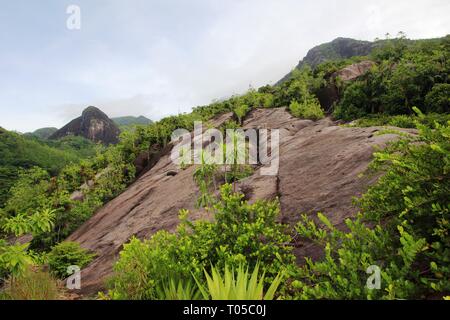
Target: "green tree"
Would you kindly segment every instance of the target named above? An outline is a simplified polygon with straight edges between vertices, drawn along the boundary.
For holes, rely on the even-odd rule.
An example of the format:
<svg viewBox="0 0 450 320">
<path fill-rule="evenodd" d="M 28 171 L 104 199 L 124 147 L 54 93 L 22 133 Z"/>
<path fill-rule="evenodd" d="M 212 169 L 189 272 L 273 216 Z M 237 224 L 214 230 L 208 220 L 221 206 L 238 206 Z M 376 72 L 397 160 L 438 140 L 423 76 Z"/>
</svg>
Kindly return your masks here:
<svg viewBox="0 0 450 320">
<path fill-rule="evenodd" d="M 96 255 L 91 253 L 87 250 L 82 248 L 78 243 L 72 242 L 63 242 L 53 247 L 51 251 L 47 254 L 48 265 L 52 274 L 53 274 L 61 279 L 64 279 L 68 276 L 67 271 L 68 266 L 77 265 L 80 269 L 88 265 Z"/>
<path fill-rule="evenodd" d="M 425 112 L 431 112 L 446 113 L 450 112 L 450 84 L 446 83 L 441 83 L 439 84 L 435 84 L 430 92 L 426 95 L 425 100 Z"/>
</svg>

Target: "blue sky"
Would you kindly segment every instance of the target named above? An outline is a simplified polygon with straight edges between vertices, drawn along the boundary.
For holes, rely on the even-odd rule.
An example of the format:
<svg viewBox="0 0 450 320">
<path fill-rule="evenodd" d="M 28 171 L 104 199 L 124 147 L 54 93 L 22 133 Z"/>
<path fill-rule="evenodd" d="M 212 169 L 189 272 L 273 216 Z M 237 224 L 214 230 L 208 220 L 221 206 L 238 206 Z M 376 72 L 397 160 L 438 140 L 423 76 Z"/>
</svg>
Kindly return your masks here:
<svg viewBox="0 0 450 320">
<path fill-rule="evenodd" d="M 394 35 L 401 30 L 411 38 L 439 37 L 450 33 L 450 2 L 446 0 L 413 1 L 397 0 L 366 1 L 348 0 L 339 1 L 265 0 L 73 0 L 47 0 L 43 1 L 21 0 L 0 0 L 0 127 L 24 132 L 47 126 L 60 127 L 79 114 L 87 105 L 96 105 L 111 116 L 130 115 L 144 115 L 153 119 L 190 110 L 194 106 L 208 103 L 216 99 L 243 92 L 249 88 L 275 82 L 295 66 L 311 47 L 340 36 L 371 40 L 388 32 Z M 81 7 L 81 30 L 67 30 L 67 7 L 72 4 Z"/>
</svg>

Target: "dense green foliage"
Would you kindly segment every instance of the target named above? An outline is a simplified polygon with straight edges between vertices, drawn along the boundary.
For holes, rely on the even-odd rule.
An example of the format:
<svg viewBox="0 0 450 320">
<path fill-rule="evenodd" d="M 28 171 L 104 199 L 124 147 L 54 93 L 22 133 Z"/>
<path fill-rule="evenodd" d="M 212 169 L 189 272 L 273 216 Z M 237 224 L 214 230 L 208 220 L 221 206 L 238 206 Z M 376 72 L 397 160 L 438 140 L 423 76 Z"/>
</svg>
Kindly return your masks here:
<svg viewBox="0 0 450 320">
<path fill-rule="evenodd" d="M 272 99 L 271 107 L 288 107 L 292 101 L 296 101 L 306 103 L 317 103 L 316 92 L 321 86 L 325 85 L 325 80 L 322 73 L 317 77 L 310 67 L 305 67 L 300 70 L 294 70 L 288 80 L 277 86 L 266 86 L 262 87 L 257 91 L 261 94 L 272 95 L 271 101 Z"/>
<path fill-rule="evenodd" d="M 314 241 L 325 248 L 325 258 L 317 262 L 307 261 L 307 265 L 299 270 L 298 279 L 292 285 L 296 292 L 294 296 L 299 298 L 358 299 L 409 299 L 441 297 L 450 293 L 450 223 L 450 205 L 448 196 L 450 192 L 450 121 L 445 125 L 436 124 L 434 130 L 417 123 L 420 130 L 420 136 L 408 136 L 397 142 L 391 144 L 386 150 L 375 154 L 376 159 L 372 167 L 377 170 L 383 169 L 387 173 L 357 202 L 363 211 L 356 221 L 347 220 L 348 232 L 338 231 L 323 215 L 319 216 L 326 228 L 320 228 L 311 220 L 305 217 L 303 222 L 296 227 L 300 236 Z M 365 272 L 370 265 L 378 265 L 381 270 L 381 290 L 370 290 L 365 285 L 368 276 Z"/>
<path fill-rule="evenodd" d="M 311 100 L 307 100 L 300 103 L 294 100 L 291 103 L 289 107 L 292 114 L 297 117 L 307 119 L 314 120 L 318 120 L 324 117 L 324 114 L 317 99 L 313 99 Z"/>
<path fill-rule="evenodd" d="M 77 162 L 80 158 L 95 154 L 94 145 L 87 140 L 79 137 L 67 137 L 59 141 L 49 142 L 40 140 L 36 138 L 32 138 L 12 132 L 1 129 L 0 134 L 0 166 L 10 166 L 20 168 L 30 168 L 34 166 L 38 166 L 54 174 L 58 172 L 67 165 L 72 162 Z"/>
<path fill-rule="evenodd" d="M 52 274 L 62 279 L 66 278 L 68 276 L 67 271 L 67 267 L 75 265 L 82 268 L 89 264 L 95 256 L 95 254 L 90 253 L 85 249 L 81 248 L 79 244 L 74 242 L 62 242 L 52 248 L 52 250 L 47 254 L 48 265 Z"/>
<path fill-rule="evenodd" d="M 53 245 L 64 239 L 81 224 L 92 215 L 94 211 L 106 201 L 114 197 L 126 187 L 126 181 L 131 181 L 134 173 L 134 167 L 126 163 L 117 149 L 113 148 L 107 152 L 100 153 L 94 158 L 90 160 L 84 160 L 77 164 L 68 165 L 56 177 L 52 177 L 43 169 L 36 167 L 21 173 L 18 180 L 11 190 L 11 195 L 1 212 L 8 217 L 14 217 L 22 215 L 27 215 L 47 209 L 52 209 L 55 213 L 54 227 L 47 232 L 34 237 L 31 247 L 35 249 L 44 250 L 48 249 Z M 71 194 L 81 189 L 82 201 L 72 198 Z"/>
<path fill-rule="evenodd" d="M 430 113 L 422 116 L 414 115 L 401 115 L 391 116 L 380 114 L 371 115 L 366 117 L 355 120 L 356 121 L 350 125 L 353 126 L 360 127 L 383 126 L 390 126 L 402 128 L 417 128 L 417 124 L 426 125 L 427 127 L 434 128 L 436 124 L 445 125 L 450 119 L 450 114 L 444 114 Z"/>
<path fill-rule="evenodd" d="M 211 267 L 211 276 L 205 269 L 206 286 L 203 285 L 201 281 L 196 280 L 204 299 L 207 300 L 211 299 L 214 300 L 273 300 L 276 292 L 283 278 L 281 275 L 277 275 L 265 293 L 264 292 L 264 274 L 260 275 L 259 272 L 260 267 L 258 263 L 251 274 L 249 274 L 249 270 L 242 265 L 239 265 L 236 270 L 231 269 L 225 264 L 223 276 L 215 267 Z"/>
<path fill-rule="evenodd" d="M 292 73 L 287 92 L 287 97 L 290 101 L 289 108 L 292 114 L 297 117 L 314 120 L 318 120 L 325 117 L 318 99 L 314 94 L 310 93 L 321 84 L 314 78 L 309 68 L 305 68 L 300 71 L 296 70 Z"/>
<path fill-rule="evenodd" d="M 413 106 L 417 107 L 425 112 L 449 112 L 449 81 L 450 65 L 448 61 L 450 53 L 450 36 L 440 39 L 423 41 L 409 41 L 403 38 L 388 40 L 372 54 L 371 59 L 377 64 L 372 69 L 356 81 L 344 84 L 342 98 L 334 112 L 335 117 L 346 120 L 352 120 L 372 113 L 382 113 L 390 115 L 403 114 L 413 114 Z"/>
<path fill-rule="evenodd" d="M 52 246 L 63 240 L 94 213 L 96 209 L 119 194 L 133 181 L 135 173 L 134 161 L 138 155 L 145 153 L 149 156 L 156 150 L 162 150 L 170 141 L 172 132 L 177 128 L 193 129 L 195 121 L 207 120 L 216 115 L 233 110 L 234 102 L 227 101 L 197 108 L 192 113 L 168 117 L 147 126 L 136 126 L 121 133 L 120 143 L 105 149 L 99 146 L 95 155 L 88 157 L 93 149 L 88 150 L 92 145 L 82 138 L 70 137 L 55 141 L 43 142 L 35 138 L 26 137 L 2 130 L 0 136 L 2 159 L 0 167 L 0 174 L 6 177 L 11 177 L 11 181 L 4 179 L 0 180 L 5 189 L 11 192 L 3 191 L 4 199 L 8 199 L 0 210 L 0 217 L 12 217 L 30 214 L 48 209 L 55 213 L 54 227 L 48 232 L 41 233 L 33 238 L 30 248 L 48 251 Z M 64 155 L 62 163 L 55 155 Z M 17 168 L 29 169 L 24 171 Z"/>
<path fill-rule="evenodd" d="M 0 234 L 5 236 L 12 235 L 18 237 L 30 232 L 34 237 L 44 232 L 47 232 L 53 228 L 54 212 L 47 209 L 41 212 L 36 212 L 29 216 L 27 215 L 22 215 L 14 217 L 6 217 L 0 213 Z M 0 238 L 0 284 L 9 276 L 16 277 L 22 276 L 28 269 L 31 265 L 35 264 L 39 260 L 39 256 L 27 251 L 29 243 L 21 244 L 18 243 L 11 245 L 6 241 Z"/>
<path fill-rule="evenodd" d="M 72 163 L 78 163 L 81 159 L 86 158 L 95 154 L 95 145 L 87 140 L 79 137 L 67 137 L 59 141 L 44 141 L 34 137 L 26 136 L 4 130 L 0 128 L 0 208 L 3 206 L 10 194 L 9 190 L 16 181 L 21 169 L 28 169 L 36 166 L 47 170 L 50 174 L 55 175 L 63 168 Z"/>
<path fill-rule="evenodd" d="M 185 280 L 175 280 L 174 278 L 170 278 L 165 282 L 162 283 L 161 286 L 157 288 L 157 293 L 158 299 L 163 300 L 200 300 L 202 295 L 200 290 L 198 286 L 193 279 Z M 105 295 L 103 297 L 108 300 L 111 298 Z M 99 296 L 102 297 L 102 294 Z"/>
<path fill-rule="evenodd" d="M 220 183 L 234 183 L 252 173 L 253 168 L 232 164 L 218 177 L 218 167 L 204 163 L 197 168 L 193 178 L 201 190 L 197 205 L 212 213 L 214 221 L 190 221 L 188 211 L 180 211 L 180 225 L 175 233 L 160 231 L 148 240 L 132 239 L 124 248 L 116 265 L 114 277 L 110 280 L 108 297 L 114 299 L 192 299 L 225 297 L 217 293 L 218 283 L 225 281 L 231 286 L 246 288 L 242 283 L 254 282 L 259 267 L 264 273 L 256 296 L 261 299 L 263 291 L 272 293 L 267 298 L 391 299 L 441 297 L 450 293 L 449 204 L 449 69 L 448 65 L 449 37 L 428 41 L 408 41 L 402 38 L 386 41 L 376 47 L 371 56 L 324 62 L 313 69 L 306 66 L 293 72 L 282 84 L 252 89 L 242 95 L 195 108 L 192 113 L 168 117 L 149 125 L 137 125 L 123 130 L 118 144 L 105 148 L 97 147 L 83 139 L 70 137 L 57 141 L 46 141 L 0 130 L 0 278 L 19 277 L 26 279 L 30 265 L 48 264 L 56 276 L 64 277 L 68 263 L 85 266 L 93 256 L 71 243 L 59 243 L 91 216 L 100 207 L 123 191 L 135 178 L 135 159 L 143 155 L 149 158 L 166 147 L 174 130 L 180 128 L 192 130 L 196 121 L 206 121 L 218 115 L 229 112 L 235 117 L 221 129 L 241 126 L 247 114 L 257 107 L 288 107 L 294 116 L 316 120 L 325 115 L 319 103 L 320 92 L 332 85 L 340 100 L 333 109 L 335 118 L 347 120 L 361 118 L 351 125 L 363 126 L 384 125 L 420 129 L 419 136 L 405 136 L 382 152 L 377 153 L 373 168 L 386 173 L 357 203 L 362 211 L 355 220 L 346 220 L 347 231 L 337 230 L 323 215 L 319 215 L 319 223 L 306 217 L 296 226 L 295 231 L 303 241 L 313 241 L 324 250 L 324 257 L 316 261 L 308 260 L 304 266 L 296 267 L 288 227 L 278 222 L 279 206 L 278 201 L 261 201 L 250 204 L 228 184 L 223 185 L 217 198 Z M 331 75 L 344 67 L 364 59 L 371 59 L 376 65 L 358 80 L 345 83 Z M 372 265 L 380 266 L 382 279 L 381 291 L 366 288 L 367 268 Z M 4 240 L 30 234 L 34 237 L 30 244 L 10 244 Z M 285 283 L 279 283 L 281 273 L 287 277 Z M 226 297 L 239 296 L 235 291 Z M 252 276 L 243 270 L 253 270 Z"/>
<path fill-rule="evenodd" d="M 42 128 L 38 129 L 31 133 L 27 133 L 27 135 L 35 136 L 36 137 L 42 139 L 47 139 L 58 130 L 57 128 L 53 127 L 45 127 L 47 128 Z"/>
<path fill-rule="evenodd" d="M 323 227 L 305 216 L 295 229 L 302 241 L 312 241 L 324 248 L 324 258 L 314 261 L 307 259 L 307 264 L 299 268 L 294 266 L 285 227 L 274 220 L 279 209 L 277 203 L 258 203 L 252 206 L 242 201 L 242 195 L 232 193 L 229 184 L 223 187 L 220 201 L 213 204 L 214 222 L 199 221 L 192 223 L 187 220 L 187 213 L 182 211 L 180 227 L 175 235 L 163 231 L 159 232 L 149 240 L 142 242 L 136 239 L 126 245 L 115 268 L 116 273 L 111 283 L 110 297 L 116 299 L 160 299 L 172 295 L 198 297 L 190 277 L 194 275 L 205 298 L 217 293 L 220 272 L 215 269 L 210 270 L 217 277 L 203 277 L 201 270 L 209 270 L 211 263 L 226 273 L 226 265 L 237 266 L 243 263 L 254 267 L 260 261 L 271 282 L 279 271 L 286 270 L 290 278 L 276 293 L 286 298 L 303 299 L 406 299 L 442 297 L 450 293 L 450 278 L 448 264 L 450 259 L 449 224 L 449 170 L 450 140 L 449 123 L 442 125 L 435 123 L 432 129 L 421 124 L 429 121 L 420 111 L 415 126 L 420 129 L 420 136 L 404 136 L 402 140 L 392 143 L 385 151 L 377 153 L 372 169 L 387 172 L 358 202 L 362 212 L 355 220 L 347 219 L 347 231 L 342 231 L 333 226 L 324 215 L 318 214 Z M 381 286 L 380 290 L 368 288 L 366 284 L 370 275 L 366 271 L 374 265 L 380 268 Z M 164 285 L 173 280 L 172 291 Z M 166 294 L 161 294 L 161 288 L 166 288 Z"/>
<path fill-rule="evenodd" d="M 450 83 L 438 83 L 433 86 L 431 90 L 425 97 L 425 107 L 426 107 L 425 111 L 438 112 L 442 113 L 446 112 L 450 112 Z"/>
<path fill-rule="evenodd" d="M 278 202 L 259 201 L 254 204 L 249 204 L 242 199 L 244 195 L 233 193 L 230 185 L 224 185 L 221 190 L 220 201 L 214 205 L 213 210 L 215 222 L 203 221 L 189 222 L 187 211 L 181 211 L 180 216 L 181 222 L 176 233 L 172 234 L 165 231 L 158 232 L 149 240 L 142 241 L 135 239 L 125 246 L 115 267 L 115 275 L 110 284 L 110 296 L 114 299 L 159 299 L 159 289 L 169 278 L 189 280 L 193 274 L 198 281 L 203 281 L 203 269 L 209 270 L 211 264 L 222 270 L 226 265 L 233 267 L 245 264 L 253 268 L 260 262 L 264 267 L 267 281 L 272 281 L 278 274 L 285 264 L 294 263 L 291 249 L 288 245 L 290 237 L 284 233 L 285 227 L 275 221 L 279 211 Z"/>
</svg>

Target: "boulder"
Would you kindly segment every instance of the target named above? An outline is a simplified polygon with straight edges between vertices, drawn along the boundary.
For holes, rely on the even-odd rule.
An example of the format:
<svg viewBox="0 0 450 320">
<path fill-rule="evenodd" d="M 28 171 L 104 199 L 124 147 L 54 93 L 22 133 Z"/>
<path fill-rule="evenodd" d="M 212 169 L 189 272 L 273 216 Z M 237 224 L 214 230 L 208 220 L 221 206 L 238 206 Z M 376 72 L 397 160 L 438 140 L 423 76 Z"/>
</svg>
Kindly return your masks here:
<svg viewBox="0 0 450 320">
<path fill-rule="evenodd" d="M 345 82 L 355 80 L 363 75 L 372 68 L 375 64 L 373 61 L 366 60 L 358 63 L 352 64 L 336 72 L 332 75 L 333 80 L 334 79 L 338 78 Z"/>
<path fill-rule="evenodd" d="M 341 94 L 336 83 L 338 79 L 343 82 L 348 82 L 356 80 L 362 76 L 370 70 L 376 64 L 370 60 L 366 60 L 361 62 L 350 65 L 332 74 L 330 78 L 328 86 L 320 89 L 317 93 L 318 98 L 322 107 L 325 111 L 330 112 L 335 104 L 340 100 L 342 92 Z"/>
</svg>

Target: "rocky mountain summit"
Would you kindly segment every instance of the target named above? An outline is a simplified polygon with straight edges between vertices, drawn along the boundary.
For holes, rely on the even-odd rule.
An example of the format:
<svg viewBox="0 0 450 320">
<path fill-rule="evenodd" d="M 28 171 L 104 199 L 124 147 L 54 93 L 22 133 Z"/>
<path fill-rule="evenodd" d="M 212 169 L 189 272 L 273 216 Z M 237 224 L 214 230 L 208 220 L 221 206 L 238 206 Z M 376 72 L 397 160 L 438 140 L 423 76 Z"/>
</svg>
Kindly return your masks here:
<svg viewBox="0 0 450 320">
<path fill-rule="evenodd" d="M 90 106 L 84 110 L 81 116 L 73 120 L 62 128 L 50 136 L 49 139 L 58 139 L 69 135 L 80 136 L 95 142 L 99 142 L 105 144 L 114 144 L 118 142 L 120 131 L 117 125 L 104 113 L 96 107 Z"/>
<path fill-rule="evenodd" d="M 332 41 L 315 47 L 309 50 L 305 58 L 301 61 L 297 67 L 300 67 L 304 64 L 308 64 L 313 67 L 320 65 L 319 64 L 329 60 L 346 59 L 356 56 L 364 56 L 368 55 L 372 51 L 375 46 L 374 42 L 355 40 L 355 39 L 339 37 Z"/>
<path fill-rule="evenodd" d="M 330 42 L 319 45 L 309 50 L 307 54 L 299 63 L 295 68 L 300 69 L 307 64 L 313 68 L 324 62 L 332 60 L 347 59 L 356 56 L 364 56 L 369 55 L 376 46 L 376 42 L 363 41 L 347 38 L 339 37 Z M 290 77 L 291 73 L 289 73 L 278 82 L 279 83 L 283 82 Z"/>
</svg>

